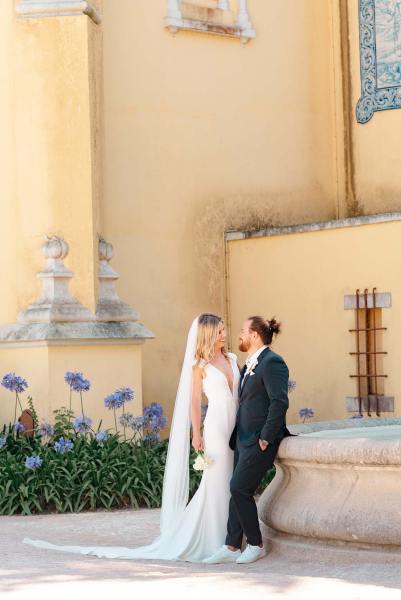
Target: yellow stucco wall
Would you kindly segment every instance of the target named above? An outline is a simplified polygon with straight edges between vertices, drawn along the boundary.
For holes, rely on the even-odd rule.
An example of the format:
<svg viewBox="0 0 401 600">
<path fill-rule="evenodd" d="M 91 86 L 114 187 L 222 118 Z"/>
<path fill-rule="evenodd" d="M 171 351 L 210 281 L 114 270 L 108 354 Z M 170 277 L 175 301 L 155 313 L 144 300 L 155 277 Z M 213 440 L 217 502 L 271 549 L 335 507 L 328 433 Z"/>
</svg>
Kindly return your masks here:
<svg viewBox="0 0 401 600">
<path fill-rule="evenodd" d="M 320 0 L 282 0 L 278 3 L 261 0 L 249 0 L 249 11 L 258 36 L 245 47 L 237 40 L 184 31 L 173 36 L 162 26 L 167 4 L 164 0 L 143 3 L 129 0 L 104 1 L 104 190 L 102 213 L 105 235 L 117 248 L 113 265 L 121 275 L 120 294 L 140 311 L 142 319 L 157 335 L 144 349 L 144 400 L 159 400 L 172 409 L 189 324 L 197 313 L 210 310 L 224 313 L 224 229 L 248 227 L 274 223 L 294 223 L 335 217 L 336 191 L 331 32 L 331 3 Z"/>
<path fill-rule="evenodd" d="M 29 387 L 25 393 L 21 395 L 22 408 L 27 408 L 27 396 L 31 395 L 40 420 L 53 420 L 53 410 L 69 405 L 69 388 L 64 380 L 65 371 L 80 371 L 91 381 L 91 389 L 83 394 L 83 398 L 85 415 L 93 418 L 93 426 L 97 428 L 100 419 L 102 419 L 102 429 L 110 427 L 114 429 L 114 414 L 104 406 L 104 398 L 120 387 L 131 387 L 135 394 L 134 400 L 126 404 L 125 410 L 136 415 L 142 414 L 141 366 L 141 345 L 119 345 L 115 344 L 50 346 L 32 343 L 16 347 L 0 348 L 0 364 L 2 368 L 1 378 L 5 372 L 15 371 L 27 380 Z M 1 400 L 0 409 L 0 423 L 12 421 L 14 417 L 14 394 L 0 387 Z M 73 391 L 72 400 L 72 408 L 77 416 L 82 414 L 79 394 Z M 123 413 L 119 409 L 117 417 Z"/>
<path fill-rule="evenodd" d="M 97 234 L 102 234 L 116 247 L 112 266 L 122 275 L 118 287 L 121 297 L 139 310 L 142 320 L 157 336 L 144 347 L 144 402 L 161 401 L 171 414 L 188 326 L 196 314 L 205 311 L 225 312 L 224 231 L 327 220 L 353 212 L 377 212 L 398 209 L 398 123 L 400 110 L 377 114 L 367 126 L 355 123 L 354 110 L 360 93 L 358 11 L 357 0 L 248 0 L 249 12 L 258 36 L 244 47 L 238 40 L 184 31 L 174 36 L 164 28 L 167 0 L 96 0 L 103 15 L 102 25 L 96 25 L 86 16 L 17 20 L 13 0 L 0 2 L 0 83 L 5 93 L 0 94 L 0 159 L 5 171 L 0 181 L 1 207 L 0 231 L 4 251 L 0 258 L 1 279 L 6 283 L 0 298 L 0 322 L 10 322 L 40 291 L 34 274 L 44 266 L 39 248 L 45 233 L 63 234 L 71 246 L 66 263 L 76 274 L 70 286 L 76 298 L 94 310 L 97 290 Z"/>
<path fill-rule="evenodd" d="M 400 355 L 399 341 L 401 334 L 401 266 L 398 258 L 401 247 L 401 221 L 348 227 L 304 233 L 247 239 L 229 242 L 231 324 L 234 342 L 243 319 L 253 314 L 260 314 L 268 318 L 275 315 L 282 321 L 283 331 L 272 347 L 286 359 L 291 377 L 297 381 L 297 388 L 290 396 L 289 422 L 299 422 L 298 409 L 309 406 L 315 410 L 316 420 L 337 419 L 349 416 L 345 409 L 345 396 L 356 396 L 356 382 L 348 376 L 356 372 L 355 358 L 348 353 L 355 350 L 355 335 L 347 331 L 355 326 L 354 310 L 344 310 L 344 294 L 354 294 L 356 289 L 377 286 L 379 292 L 391 292 L 392 308 L 382 308 L 382 324 L 389 329 L 383 334 L 383 345 L 388 354 L 383 360 L 384 372 L 389 375 L 385 383 L 385 395 L 395 396 L 395 415 L 401 415 L 401 403 L 399 392 L 401 388 Z"/>
</svg>

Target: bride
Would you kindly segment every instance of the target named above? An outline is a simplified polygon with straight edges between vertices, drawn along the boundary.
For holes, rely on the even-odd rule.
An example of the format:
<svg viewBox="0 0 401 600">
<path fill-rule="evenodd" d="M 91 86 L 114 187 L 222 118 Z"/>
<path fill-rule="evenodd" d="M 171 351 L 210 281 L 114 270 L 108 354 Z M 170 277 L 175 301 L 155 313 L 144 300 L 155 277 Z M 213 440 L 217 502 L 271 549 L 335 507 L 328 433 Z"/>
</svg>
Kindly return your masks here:
<svg viewBox="0 0 401 600">
<path fill-rule="evenodd" d="M 215 553 L 225 542 L 230 494 L 229 485 L 233 470 L 233 452 L 229 447 L 229 438 L 234 428 L 238 403 L 238 387 L 240 375 L 236 354 L 227 352 L 225 348 L 226 332 L 222 319 L 216 315 L 205 313 L 194 319 L 190 329 L 175 404 L 169 441 L 163 486 L 160 528 L 160 535 L 152 544 L 136 548 L 99 546 L 75 546 L 55 545 L 45 541 L 24 538 L 23 542 L 37 547 L 101 557 L 128 559 L 160 559 L 199 562 Z M 189 449 L 191 420 L 192 424 L 192 444 L 196 451 L 204 451 L 206 457 L 213 462 L 204 470 L 199 487 L 189 503 Z M 204 422 L 203 439 L 201 435 L 201 407 L 202 391 L 208 399 L 208 409 Z"/>
</svg>

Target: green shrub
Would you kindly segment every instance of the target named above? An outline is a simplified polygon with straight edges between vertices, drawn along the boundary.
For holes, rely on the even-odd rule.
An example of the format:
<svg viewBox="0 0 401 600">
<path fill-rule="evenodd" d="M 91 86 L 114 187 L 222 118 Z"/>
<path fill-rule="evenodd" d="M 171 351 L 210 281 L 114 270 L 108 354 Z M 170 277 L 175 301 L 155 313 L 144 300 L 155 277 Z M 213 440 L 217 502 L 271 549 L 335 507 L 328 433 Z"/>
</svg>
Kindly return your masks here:
<svg viewBox="0 0 401 600">
<path fill-rule="evenodd" d="M 54 411 L 54 425 L 39 422 L 31 396 L 27 400 L 33 419 L 33 431 L 24 431 L 23 424 L 16 420 L 17 406 L 22 410 L 20 395 L 28 386 L 27 381 L 13 373 L 6 374 L 1 381 L 2 386 L 15 393 L 14 423 L 4 426 L 0 438 L 0 515 L 93 511 L 98 509 L 137 508 L 142 507 L 155 508 L 161 505 L 164 471 L 167 453 L 168 440 L 160 440 L 160 433 L 167 423 L 161 404 L 153 403 L 145 408 L 142 415 L 137 417 L 124 411 L 125 404 L 133 398 L 134 394 L 130 388 L 121 388 L 105 398 L 104 405 L 114 413 L 115 431 L 101 430 L 101 420 L 96 431 L 92 427 L 92 420 L 84 414 L 82 393 L 89 389 L 91 383 L 79 372 L 66 372 L 65 379 L 70 388 L 70 408 L 62 407 Z M 203 473 L 191 468 L 197 454 L 191 447 L 189 493 L 191 498 L 197 489 Z M 72 391 L 79 393 L 82 414 L 76 418 L 71 407 Z M 117 430 L 117 417 L 116 412 L 120 408 L 124 413 L 118 419 L 123 428 L 123 437 Z M 262 483 L 260 490 L 272 479 L 273 473 L 269 472 Z"/>
</svg>

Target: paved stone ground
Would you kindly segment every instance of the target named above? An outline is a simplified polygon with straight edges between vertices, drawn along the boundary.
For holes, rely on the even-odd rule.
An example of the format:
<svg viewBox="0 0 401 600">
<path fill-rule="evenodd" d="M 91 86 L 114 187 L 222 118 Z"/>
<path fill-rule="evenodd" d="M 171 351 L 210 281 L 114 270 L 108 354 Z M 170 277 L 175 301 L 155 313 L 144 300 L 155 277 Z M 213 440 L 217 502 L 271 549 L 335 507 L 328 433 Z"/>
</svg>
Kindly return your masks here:
<svg viewBox="0 0 401 600">
<path fill-rule="evenodd" d="M 267 557 L 249 566 L 235 565 L 206 566 L 180 562 L 103 559 L 36 548 L 22 543 L 23 536 L 38 538 L 61 544 L 136 546 L 150 542 L 158 534 L 159 510 L 129 510 L 74 514 L 0 517 L 0 598 L 52 598 L 74 600 L 74 594 L 82 594 L 95 599 L 121 594 L 130 599 L 145 598 L 151 600 L 157 597 L 194 600 L 231 599 L 239 598 L 297 600 L 329 600 L 380 600 L 401 599 L 401 554 L 360 549 L 352 550 L 340 546 L 328 547 L 306 544 L 291 540 L 268 542 L 269 552 Z"/>
</svg>

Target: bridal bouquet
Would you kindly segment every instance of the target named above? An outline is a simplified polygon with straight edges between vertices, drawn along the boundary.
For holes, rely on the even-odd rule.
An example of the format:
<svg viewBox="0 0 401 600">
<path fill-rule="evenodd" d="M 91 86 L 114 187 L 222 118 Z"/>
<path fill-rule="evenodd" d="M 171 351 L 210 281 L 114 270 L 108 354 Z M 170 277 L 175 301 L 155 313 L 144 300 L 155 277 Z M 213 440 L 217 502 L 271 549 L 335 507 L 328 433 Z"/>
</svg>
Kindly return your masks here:
<svg viewBox="0 0 401 600">
<path fill-rule="evenodd" d="M 211 458 L 206 456 L 203 452 L 198 452 L 195 460 L 193 464 L 193 468 L 198 471 L 202 471 L 209 467 L 213 462 Z"/>
</svg>

